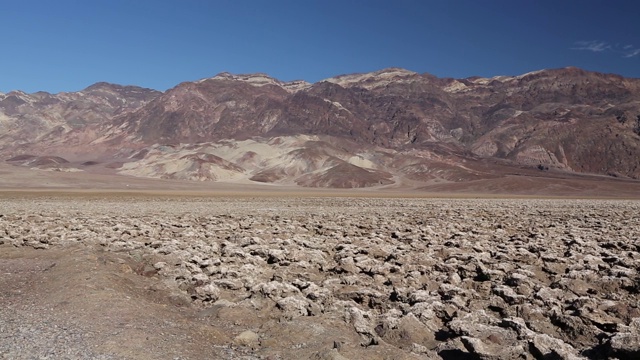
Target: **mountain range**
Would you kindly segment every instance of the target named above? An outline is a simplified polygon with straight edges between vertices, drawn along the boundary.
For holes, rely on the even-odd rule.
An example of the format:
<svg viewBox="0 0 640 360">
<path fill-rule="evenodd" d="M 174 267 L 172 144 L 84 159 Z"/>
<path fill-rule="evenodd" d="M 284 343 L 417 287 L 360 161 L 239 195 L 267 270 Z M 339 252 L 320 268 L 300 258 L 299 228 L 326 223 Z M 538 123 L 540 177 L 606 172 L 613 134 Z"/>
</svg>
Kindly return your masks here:
<svg viewBox="0 0 640 360">
<path fill-rule="evenodd" d="M 444 78 L 393 68 L 367 73 L 336 76 L 313 84 L 302 81 L 284 82 L 264 74 L 237 75 L 224 73 L 194 82 L 184 82 L 164 92 L 133 86 L 97 83 L 81 91 L 55 94 L 14 91 L 0 95 L 0 155 L 5 163 L 39 171 L 77 172 L 177 180 L 272 184 L 327 188 L 390 188 L 435 189 L 446 184 L 500 183 L 512 178 L 577 179 L 613 179 L 629 182 L 640 180 L 640 80 L 570 68 L 535 71 L 518 76 L 474 77 L 462 79 Z"/>
</svg>

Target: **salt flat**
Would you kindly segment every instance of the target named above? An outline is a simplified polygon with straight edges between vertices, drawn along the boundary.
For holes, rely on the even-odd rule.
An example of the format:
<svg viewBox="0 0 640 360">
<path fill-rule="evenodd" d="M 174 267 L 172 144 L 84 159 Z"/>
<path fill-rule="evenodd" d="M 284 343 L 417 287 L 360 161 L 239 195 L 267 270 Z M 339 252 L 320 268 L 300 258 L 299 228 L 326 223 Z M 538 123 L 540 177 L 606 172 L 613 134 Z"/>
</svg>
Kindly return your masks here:
<svg viewBox="0 0 640 360">
<path fill-rule="evenodd" d="M 483 359 L 604 357 L 637 358 L 640 351 L 640 247 L 636 241 L 640 236 L 640 202 L 628 200 L 387 198 L 314 196 L 290 193 L 286 196 L 257 196 L 228 193 L 205 197 L 166 194 L 33 192 L 4 194 L 0 208 L 0 288 L 9 290 L 0 293 L 0 334 L 0 356 L 7 358 L 51 357 L 56 358 L 315 358 L 428 359 L 479 358 Z"/>
</svg>

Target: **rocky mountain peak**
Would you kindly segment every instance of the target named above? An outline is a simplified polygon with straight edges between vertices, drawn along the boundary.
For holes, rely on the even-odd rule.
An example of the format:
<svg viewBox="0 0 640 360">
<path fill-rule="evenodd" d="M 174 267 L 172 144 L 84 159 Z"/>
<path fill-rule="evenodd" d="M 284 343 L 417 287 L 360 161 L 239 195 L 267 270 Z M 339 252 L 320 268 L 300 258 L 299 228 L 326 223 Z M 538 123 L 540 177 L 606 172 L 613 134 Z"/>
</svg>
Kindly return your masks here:
<svg viewBox="0 0 640 360">
<path fill-rule="evenodd" d="M 80 91 L 80 93 L 87 94 L 92 93 L 107 92 L 111 93 L 146 94 L 153 94 L 153 97 L 161 93 L 156 90 L 137 86 L 133 85 L 123 85 L 105 82 L 98 82 Z"/>
<path fill-rule="evenodd" d="M 121 87 L 123 86 L 107 82 L 97 82 L 83 89 L 83 91 L 101 90 L 106 89 L 112 89 Z"/>
<path fill-rule="evenodd" d="M 283 83 L 281 81 L 263 73 L 241 74 L 233 74 L 226 72 L 222 72 L 211 78 L 200 80 L 202 82 L 209 80 L 226 80 L 239 81 L 243 82 L 248 83 L 254 86 L 258 86 L 273 85 L 279 86 Z"/>
<path fill-rule="evenodd" d="M 197 81 L 200 83 L 211 80 L 239 81 L 253 86 L 260 87 L 269 85 L 281 87 L 291 93 L 293 93 L 308 88 L 311 84 L 303 80 L 297 80 L 286 82 L 280 80 L 272 77 L 264 73 L 238 74 L 233 74 L 226 72 L 222 72 L 211 78 L 207 78 Z"/>
<path fill-rule="evenodd" d="M 35 100 L 30 95 L 22 91 L 18 90 L 13 90 L 3 96 L 2 99 L 3 103 L 10 104 L 17 106 L 24 104 L 30 104 Z"/>
<path fill-rule="evenodd" d="M 323 80 L 324 81 L 334 83 L 344 87 L 361 87 L 367 89 L 371 89 L 383 87 L 393 82 L 409 82 L 420 74 L 401 68 L 387 68 L 374 72 L 353 74 L 341 75 Z"/>
</svg>

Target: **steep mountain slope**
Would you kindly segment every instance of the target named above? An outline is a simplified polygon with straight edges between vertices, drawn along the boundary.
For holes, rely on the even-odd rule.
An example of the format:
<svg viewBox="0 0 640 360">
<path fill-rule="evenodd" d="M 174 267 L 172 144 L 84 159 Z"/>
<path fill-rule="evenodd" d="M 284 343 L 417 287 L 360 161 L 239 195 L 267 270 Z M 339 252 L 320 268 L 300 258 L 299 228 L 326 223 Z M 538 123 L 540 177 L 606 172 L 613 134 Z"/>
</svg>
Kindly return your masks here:
<svg viewBox="0 0 640 360">
<path fill-rule="evenodd" d="M 504 76 L 489 78 L 445 79 L 395 68 L 364 74 L 342 75 L 313 84 L 301 81 L 283 82 L 263 74 L 235 75 L 225 73 L 199 81 L 182 83 L 164 92 L 100 83 L 77 93 L 51 95 L 45 93 L 27 94 L 15 92 L 0 96 L 0 150 L 6 157 L 47 155 L 72 158 L 66 168 L 88 163 L 110 163 L 109 168 L 127 175 L 203 181 L 251 181 L 321 187 L 387 186 L 400 183 L 453 182 L 493 179 L 516 173 L 559 174 L 581 173 L 640 179 L 640 84 L 640 80 L 570 68 L 538 71 L 518 76 Z M 12 161 L 17 164 L 26 164 L 34 161 Z"/>
<path fill-rule="evenodd" d="M 113 117 L 120 115 L 139 108 L 161 93 L 157 91 L 133 86 L 126 86 L 104 83 L 98 83 L 78 92 L 52 94 L 41 92 L 29 94 L 16 90 L 6 94 L 0 94 L 0 149 L 4 154 L 14 152 L 22 146 L 27 149 L 35 147 L 40 143 L 53 142 L 61 142 L 66 138 L 73 137 L 74 133 L 87 131 L 87 127 L 106 127 L 112 125 L 111 121 Z M 38 149 L 45 154 L 48 149 Z"/>
<path fill-rule="evenodd" d="M 608 174 L 638 178 L 640 174 L 640 160 L 636 155 L 640 149 L 639 133 L 640 97 L 640 79 L 625 79 L 619 76 L 594 73 L 572 68 L 534 72 L 517 77 L 506 77 L 495 79 L 474 79 L 452 92 L 464 117 L 460 124 L 467 135 L 467 143 L 475 154 L 509 159 L 519 164 L 553 167 L 580 172 Z M 470 103 L 469 98 L 477 99 Z"/>
</svg>

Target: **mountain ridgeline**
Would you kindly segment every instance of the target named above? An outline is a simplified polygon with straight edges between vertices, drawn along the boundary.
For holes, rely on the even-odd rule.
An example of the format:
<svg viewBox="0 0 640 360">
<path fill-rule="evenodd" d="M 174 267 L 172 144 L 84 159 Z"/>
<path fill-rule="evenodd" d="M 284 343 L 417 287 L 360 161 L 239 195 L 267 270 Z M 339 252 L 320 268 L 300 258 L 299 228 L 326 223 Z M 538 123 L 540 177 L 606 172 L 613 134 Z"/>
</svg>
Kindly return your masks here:
<svg viewBox="0 0 640 360">
<path fill-rule="evenodd" d="M 253 181 L 317 187 L 349 187 L 392 186 L 399 183 L 459 182 L 496 178 L 516 174 L 588 174 L 640 180 L 640 80 L 570 68 L 537 71 L 518 76 L 476 77 L 461 79 L 441 78 L 393 68 L 370 73 L 337 76 L 312 84 L 303 81 L 283 82 L 263 74 L 235 75 L 225 73 L 195 82 L 184 82 L 163 93 L 145 88 L 99 83 L 79 92 L 57 94 L 12 92 L 0 95 L 0 152 L 11 164 L 29 166 L 43 156 L 56 156 L 66 160 L 53 162 L 62 170 L 89 171 L 97 166 L 125 175 L 200 181 Z"/>
</svg>

